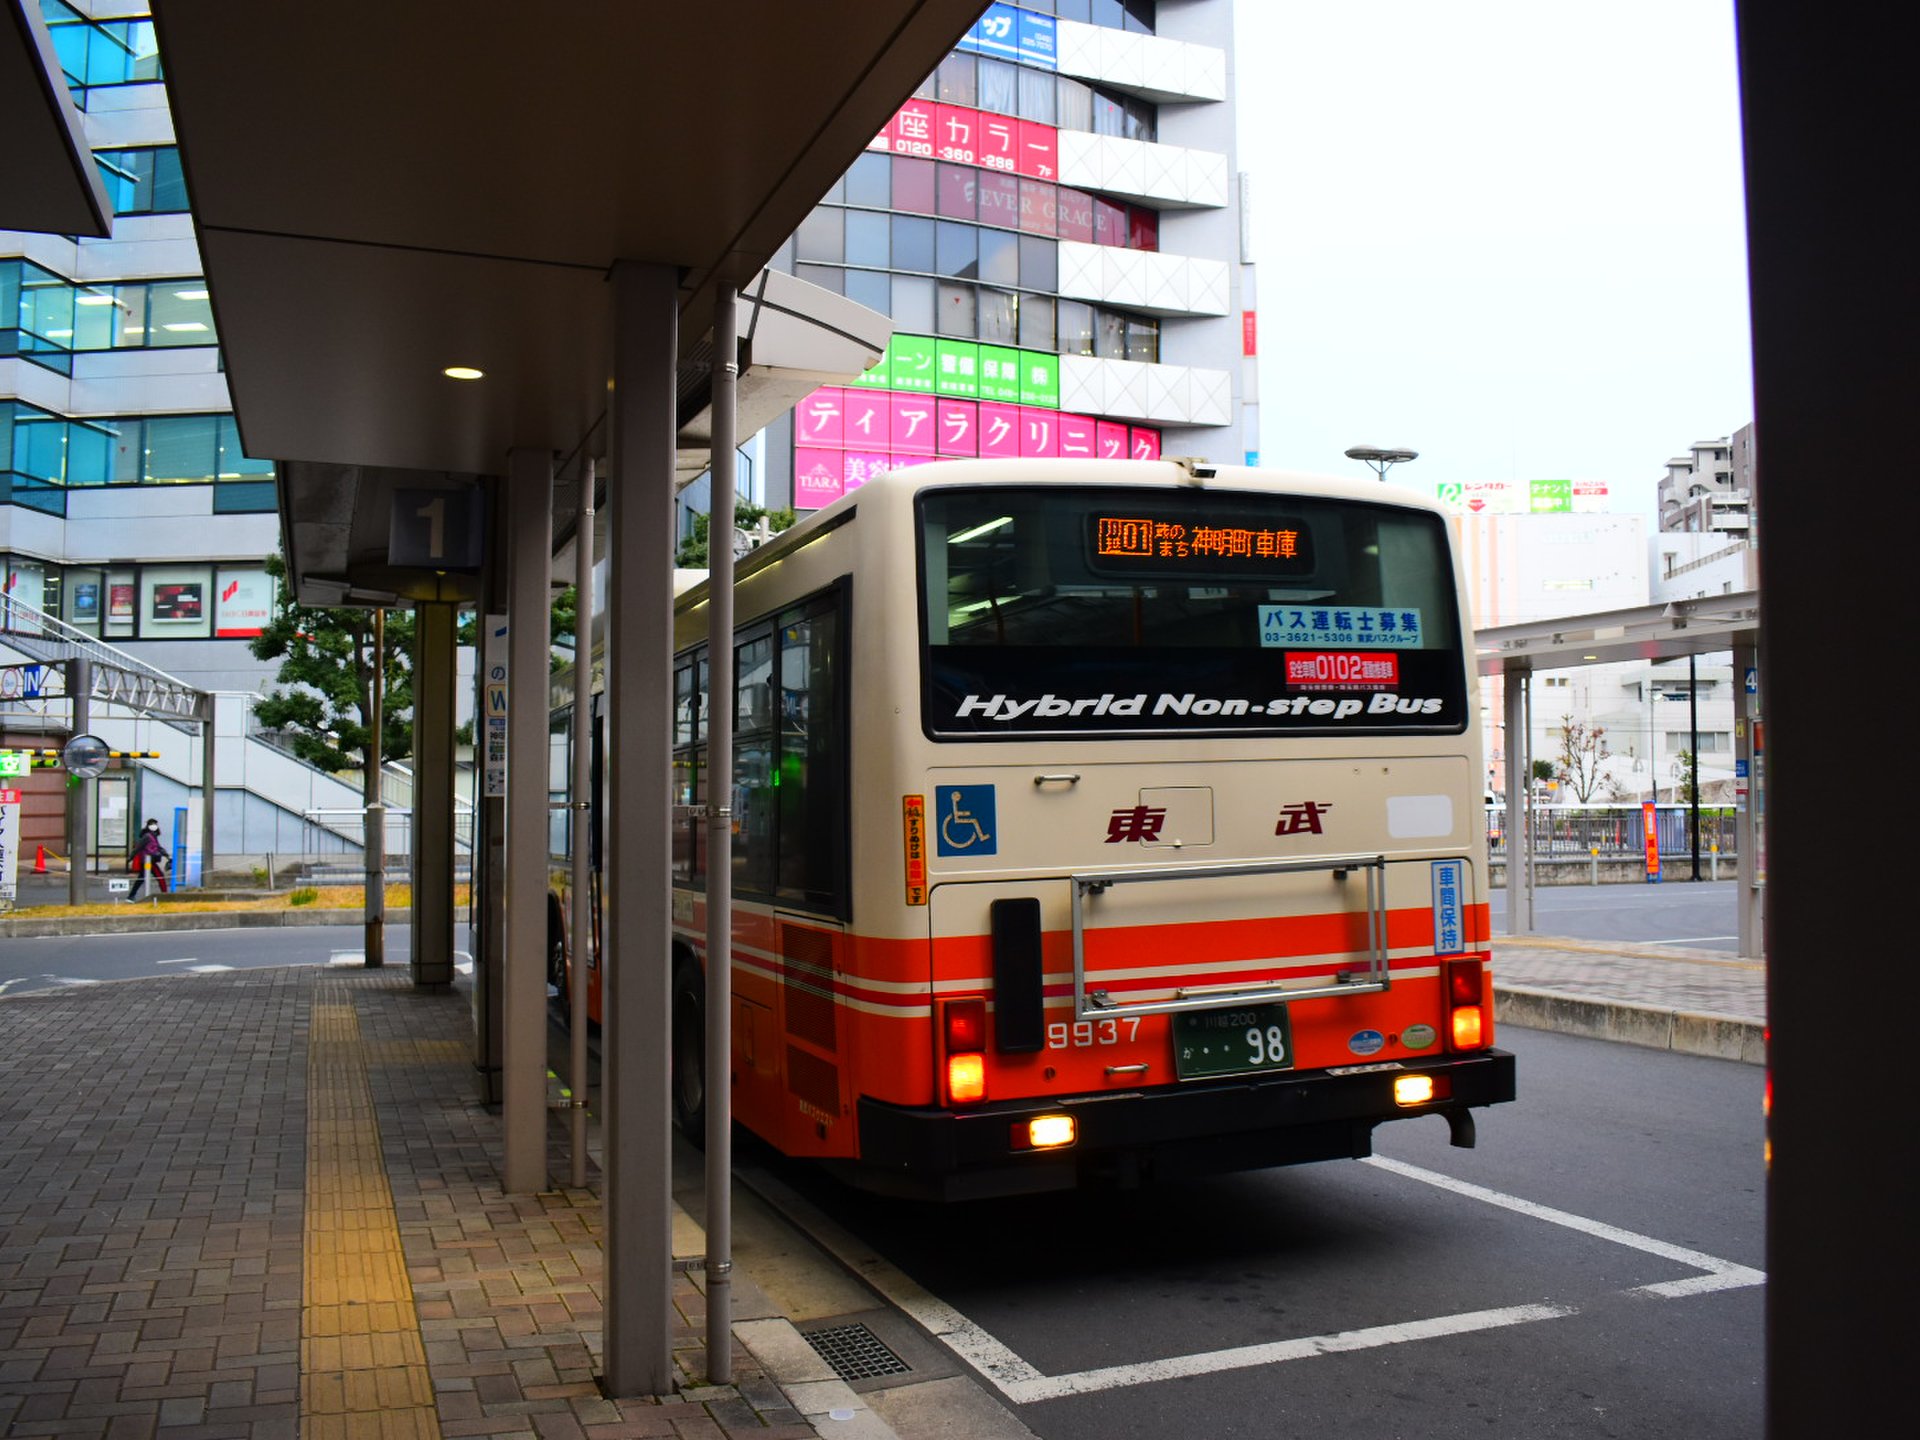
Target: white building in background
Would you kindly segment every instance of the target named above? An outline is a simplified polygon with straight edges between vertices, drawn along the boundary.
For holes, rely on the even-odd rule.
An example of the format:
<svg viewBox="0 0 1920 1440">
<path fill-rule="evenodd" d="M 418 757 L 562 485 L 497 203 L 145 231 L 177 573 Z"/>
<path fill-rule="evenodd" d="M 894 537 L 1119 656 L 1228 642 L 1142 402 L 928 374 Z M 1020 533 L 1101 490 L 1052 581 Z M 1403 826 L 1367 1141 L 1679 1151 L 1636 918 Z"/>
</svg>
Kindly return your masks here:
<svg viewBox="0 0 1920 1440">
<path fill-rule="evenodd" d="M 1466 572 L 1475 628 L 1543 621 L 1748 589 L 1756 584 L 1751 543 L 1725 532 L 1650 533 L 1644 516 L 1605 513 L 1606 486 L 1549 481 L 1441 487 L 1441 495 L 1456 511 L 1455 529 Z M 1703 800 L 1733 793 L 1734 679 L 1727 654 L 1694 660 L 1690 682 L 1688 661 L 1596 665 L 1533 675 L 1530 755 L 1558 766 L 1567 724 L 1600 731 L 1587 803 L 1673 799 L 1686 772 L 1686 754 L 1697 746 Z M 1481 680 L 1482 720 L 1488 743 L 1489 790 L 1504 789 L 1506 754 L 1504 680 L 1496 675 Z M 1553 803 L 1581 803 L 1573 785 L 1553 781 L 1544 791 Z"/>
</svg>

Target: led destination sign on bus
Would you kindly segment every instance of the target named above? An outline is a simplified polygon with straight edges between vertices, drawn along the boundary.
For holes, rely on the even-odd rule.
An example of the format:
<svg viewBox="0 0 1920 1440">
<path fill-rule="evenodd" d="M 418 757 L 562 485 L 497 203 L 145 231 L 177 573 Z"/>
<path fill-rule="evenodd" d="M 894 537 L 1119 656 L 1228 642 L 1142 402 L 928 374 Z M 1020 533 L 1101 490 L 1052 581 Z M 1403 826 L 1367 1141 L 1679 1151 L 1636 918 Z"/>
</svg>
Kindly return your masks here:
<svg viewBox="0 0 1920 1440">
<path fill-rule="evenodd" d="M 1246 575 L 1296 577 L 1311 574 L 1315 568 L 1311 533 L 1303 523 L 1286 518 L 1250 520 L 1214 516 L 1203 522 L 1176 515 L 1109 514 L 1096 512 L 1088 516 L 1090 547 L 1089 568 L 1097 572 L 1153 571 L 1163 573 L 1189 571 L 1211 575 Z"/>
</svg>

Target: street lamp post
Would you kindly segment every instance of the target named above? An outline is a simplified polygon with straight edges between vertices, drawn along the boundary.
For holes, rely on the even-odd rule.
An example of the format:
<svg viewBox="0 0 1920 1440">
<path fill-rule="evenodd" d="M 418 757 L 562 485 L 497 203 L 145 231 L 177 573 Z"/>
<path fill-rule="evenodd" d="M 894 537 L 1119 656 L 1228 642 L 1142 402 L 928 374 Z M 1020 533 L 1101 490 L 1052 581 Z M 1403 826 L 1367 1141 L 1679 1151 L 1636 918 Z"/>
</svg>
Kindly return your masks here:
<svg viewBox="0 0 1920 1440">
<path fill-rule="evenodd" d="M 1382 448 L 1363 446 L 1348 448 L 1344 453 L 1349 458 L 1359 460 L 1375 469 L 1380 480 L 1385 481 L 1387 469 L 1393 465 L 1418 459 L 1418 452 L 1403 448 Z"/>
</svg>

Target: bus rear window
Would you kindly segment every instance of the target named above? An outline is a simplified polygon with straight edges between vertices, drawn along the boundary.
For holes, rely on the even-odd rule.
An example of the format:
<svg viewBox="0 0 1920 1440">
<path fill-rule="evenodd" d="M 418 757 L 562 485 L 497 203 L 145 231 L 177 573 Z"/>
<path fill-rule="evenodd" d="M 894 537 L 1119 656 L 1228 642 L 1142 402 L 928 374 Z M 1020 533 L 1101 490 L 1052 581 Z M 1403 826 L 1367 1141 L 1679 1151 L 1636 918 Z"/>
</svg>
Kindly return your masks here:
<svg viewBox="0 0 1920 1440">
<path fill-rule="evenodd" d="M 958 738 L 1022 734 L 1457 732 L 1466 725 L 1465 669 L 1447 532 L 1437 515 L 1388 505 L 1228 489 L 976 486 L 930 489 L 919 498 L 923 636 L 923 716 L 928 734 Z"/>
</svg>

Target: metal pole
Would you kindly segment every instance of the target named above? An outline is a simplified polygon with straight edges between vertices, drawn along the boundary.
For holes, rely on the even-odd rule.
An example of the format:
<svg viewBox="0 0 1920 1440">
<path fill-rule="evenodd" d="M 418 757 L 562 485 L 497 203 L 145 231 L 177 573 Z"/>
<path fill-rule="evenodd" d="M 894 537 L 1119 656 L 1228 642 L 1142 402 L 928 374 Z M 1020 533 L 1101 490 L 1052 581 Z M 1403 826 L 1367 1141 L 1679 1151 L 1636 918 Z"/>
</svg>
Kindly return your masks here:
<svg viewBox="0 0 1920 1440">
<path fill-rule="evenodd" d="M 1691 817 L 1692 844 L 1691 848 L 1692 878 L 1697 882 L 1701 879 L 1700 866 L 1700 816 L 1699 741 L 1697 693 L 1697 656 L 1689 654 L 1689 665 Z"/>
<path fill-rule="evenodd" d="M 707 962 L 705 981 L 705 1073 L 707 1361 L 710 1384 L 731 1384 L 731 1031 L 732 823 L 734 708 L 734 624 L 735 408 L 737 381 L 736 291 L 723 284 L 716 292 L 712 375 L 708 638 L 710 666 L 708 777 Z"/>
<path fill-rule="evenodd" d="M 373 616 L 373 654 L 368 721 L 370 735 L 365 752 L 364 792 L 365 808 L 363 848 L 365 859 L 364 910 L 365 920 L 364 967 L 377 968 L 384 966 L 384 935 L 385 811 L 381 786 L 383 754 L 385 655 L 383 608 L 375 608 Z"/>
<path fill-rule="evenodd" d="M 80 780 L 70 785 L 68 796 L 69 904 L 84 904 L 86 897 L 86 877 L 89 867 L 95 781 Z M 75 657 L 67 662 L 66 685 L 71 704 L 72 735 L 77 737 L 90 730 L 91 662 L 87 657 Z"/>
<path fill-rule="evenodd" d="M 202 759 L 203 795 L 201 833 L 201 887 L 206 888 L 212 885 L 215 837 L 215 813 L 218 697 L 211 690 L 203 693 L 202 700 L 205 707 L 205 718 L 202 729 Z"/>
<path fill-rule="evenodd" d="M 596 476 L 594 460 L 587 458 L 583 466 L 576 533 L 575 673 L 572 764 L 572 939 L 567 976 L 570 1022 L 572 1186 L 579 1190 L 587 1185 L 588 1025 L 589 970 L 597 961 L 593 923 L 590 827 L 596 823 L 597 810 L 591 796 L 592 585 Z"/>
</svg>

